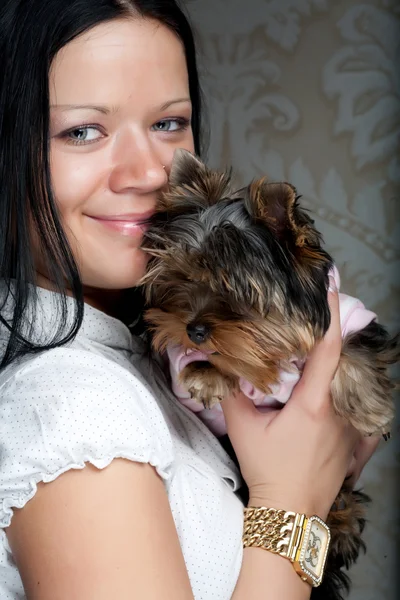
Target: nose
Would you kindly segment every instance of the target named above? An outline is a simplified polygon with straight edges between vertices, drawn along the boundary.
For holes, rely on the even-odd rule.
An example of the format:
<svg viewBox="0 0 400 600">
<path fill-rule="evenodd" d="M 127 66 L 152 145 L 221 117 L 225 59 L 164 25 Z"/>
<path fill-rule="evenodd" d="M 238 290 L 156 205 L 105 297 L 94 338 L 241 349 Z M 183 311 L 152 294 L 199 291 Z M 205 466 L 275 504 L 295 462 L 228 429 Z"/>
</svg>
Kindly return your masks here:
<svg viewBox="0 0 400 600">
<path fill-rule="evenodd" d="M 204 324 L 200 323 L 189 323 L 186 329 L 189 339 L 196 344 L 200 344 L 205 342 L 209 338 L 211 331 L 209 327 Z"/>
<path fill-rule="evenodd" d="M 154 147 L 151 140 L 147 138 L 139 132 L 133 131 L 129 131 L 120 135 L 119 140 L 115 142 L 113 154 L 113 165 L 109 177 L 109 183 L 111 190 L 117 193 L 133 191 L 139 194 L 144 194 L 157 191 L 165 187 L 168 181 L 168 176 L 158 149 Z"/>
</svg>

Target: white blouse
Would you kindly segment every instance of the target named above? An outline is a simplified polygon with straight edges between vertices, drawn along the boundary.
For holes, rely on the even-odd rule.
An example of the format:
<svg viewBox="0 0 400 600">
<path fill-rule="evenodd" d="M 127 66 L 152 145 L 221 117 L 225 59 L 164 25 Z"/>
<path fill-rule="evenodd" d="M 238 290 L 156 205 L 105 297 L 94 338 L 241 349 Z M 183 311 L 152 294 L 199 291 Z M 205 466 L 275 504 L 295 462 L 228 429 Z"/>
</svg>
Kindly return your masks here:
<svg viewBox="0 0 400 600">
<path fill-rule="evenodd" d="M 23 358 L 0 372 L 0 600 L 24 600 L 25 596 L 21 579 L 6 537 L 6 529 L 11 521 L 14 508 L 22 508 L 35 494 L 38 482 L 50 482 L 69 469 L 82 469 L 88 461 L 101 470 L 117 457 L 149 463 L 155 467 L 165 484 L 193 591 L 196 600 L 228 600 L 232 595 L 242 563 L 242 547 L 243 505 L 235 493 L 240 485 L 240 477 L 236 467 L 215 438 L 198 417 L 179 403 L 170 391 L 158 365 L 144 356 L 142 340 L 133 337 L 122 323 L 85 304 L 84 323 L 75 340 L 66 346 Z M 56 315 L 55 294 L 39 289 L 40 310 L 35 321 L 35 331 L 38 336 L 54 329 Z"/>
</svg>

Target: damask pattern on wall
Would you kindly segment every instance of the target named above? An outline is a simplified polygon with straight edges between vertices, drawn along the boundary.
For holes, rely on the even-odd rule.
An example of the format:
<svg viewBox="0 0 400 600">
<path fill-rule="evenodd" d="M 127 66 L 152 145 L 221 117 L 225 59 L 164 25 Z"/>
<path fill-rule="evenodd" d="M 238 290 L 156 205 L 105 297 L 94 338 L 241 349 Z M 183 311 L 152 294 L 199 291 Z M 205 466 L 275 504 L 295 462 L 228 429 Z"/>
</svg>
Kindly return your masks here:
<svg viewBox="0 0 400 600">
<path fill-rule="evenodd" d="M 203 84 L 208 107 L 211 136 L 209 162 L 216 166 L 234 166 L 240 184 L 265 173 L 272 179 L 289 180 L 297 187 L 303 202 L 313 213 L 319 228 L 340 269 L 343 290 L 361 298 L 392 331 L 400 329 L 400 47 L 400 1 L 394 0 L 187 0 L 185 4 L 198 33 Z M 354 586 L 350 600 L 394 600 L 399 592 L 395 584 L 399 559 L 400 525 L 396 485 L 400 472 L 400 426 L 395 426 L 391 442 L 381 445 L 365 472 L 361 482 L 374 500 L 366 536 L 369 551 L 353 571 Z"/>
</svg>

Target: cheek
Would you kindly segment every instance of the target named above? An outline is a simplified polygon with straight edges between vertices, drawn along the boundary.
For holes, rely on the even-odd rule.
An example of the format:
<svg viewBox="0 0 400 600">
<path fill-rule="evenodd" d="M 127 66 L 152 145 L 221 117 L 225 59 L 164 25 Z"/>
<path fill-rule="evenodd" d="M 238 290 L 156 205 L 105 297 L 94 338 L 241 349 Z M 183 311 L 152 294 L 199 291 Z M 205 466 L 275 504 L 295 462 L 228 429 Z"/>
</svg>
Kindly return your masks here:
<svg viewBox="0 0 400 600">
<path fill-rule="evenodd" d="M 195 152 L 193 135 L 191 129 L 189 129 L 185 132 L 185 136 L 176 143 L 169 145 L 167 150 L 168 154 L 166 157 L 164 153 L 159 152 L 161 157 L 162 155 L 163 160 L 163 164 L 170 168 L 173 160 L 175 149 L 183 149 L 188 151 L 194 154 Z"/>
<path fill-rule="evenodd" d="M 195 152 L 195 148 L 192 130 L 190 128 L 187 133 L 187 137 L 185 139 L 184 144 L 182 144 L 182 148 L 183 148 L 193 153 Z"/>
<path fill-rule="evenodd" d="M 187 134 L 184 141 L 183 142 L 180 146 L 180 147 L 193 153 L 195 152 L 194 142 L 192 130 L 188 128 Z"/>
<path fill-rule="evenodd" d="M 65 218 L 83 207 L 88 202 L 99 186 L 102 179 L 102 167 L 98 160 L 97 161 L 91 160 L 91 155 L 79 155 L 78 153 L 70 154 L 55 149 L 51 151 L 50 160 L 52 187 L 55 198 L 61 214 Z"/>
</svg>

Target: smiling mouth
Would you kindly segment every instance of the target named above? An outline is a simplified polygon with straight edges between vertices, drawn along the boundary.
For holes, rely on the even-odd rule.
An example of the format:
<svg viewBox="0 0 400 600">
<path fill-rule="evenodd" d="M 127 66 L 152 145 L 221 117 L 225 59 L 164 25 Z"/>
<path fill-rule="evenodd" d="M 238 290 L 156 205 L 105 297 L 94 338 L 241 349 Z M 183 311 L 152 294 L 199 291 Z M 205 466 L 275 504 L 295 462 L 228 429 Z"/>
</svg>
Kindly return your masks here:
<svg viewBox="0 0 400 600">
<path fill-rule="evenodd" d="M 144 222 L 150 218 L 154 213 L 154 209 L 146 211 L 139 213 L 123 213 L 110 215 L 106 214 L 94 215 L 87 215 L 100 220 L 114 221 L 125 222 Z"/>
<path fill-rule="evenodd" d="M 107 216 L 94 216 L 86 215 L 91 219 L 109 229 L 127 236 L 137 236 L 143 234 L 146 230 L 148 226 L 145 222 L 149 219 L 150 213 L 146 213 L 142 215 L 132 216 L 125 215 Z"/>
</svg>

